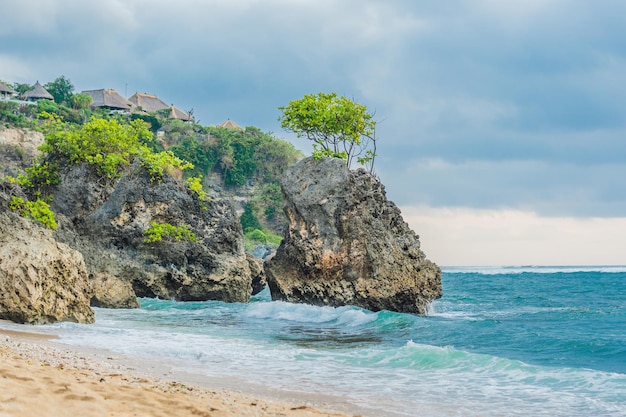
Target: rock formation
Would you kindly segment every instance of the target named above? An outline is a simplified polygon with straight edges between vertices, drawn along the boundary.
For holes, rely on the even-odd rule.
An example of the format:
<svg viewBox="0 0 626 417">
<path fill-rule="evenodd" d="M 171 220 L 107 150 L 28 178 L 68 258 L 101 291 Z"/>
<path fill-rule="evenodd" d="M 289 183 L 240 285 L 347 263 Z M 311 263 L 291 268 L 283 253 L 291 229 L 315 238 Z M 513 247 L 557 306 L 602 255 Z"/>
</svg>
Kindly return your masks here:
<svg viewBox="0 0 626 417">
<path fill-rule="evenodd" d="M 420 248 L 419 238 L 402 219 L 399 208 L 386 199 L 384 187 L 378 180 L 364 170 L 349 171 L 342 160 L 327 158 L 319 160 L 307 158 L 288 169 L 283 177 L 282 186 L 285 202 L 285 213 L 289 221 L 283 240 L 276 253 L 266 264 L 267 279 L 273 299 L 322 305 L 354 305 L 375 311 L 384 309 L 393 311 L 425 314 L 427 304 L 442 295 L 439 267 L 427 259 Z"/>
<path fill-rule="evenodd" d="M 35 220 L 23 218 L 9 209 L 9 196 L 0 190 L 0 318 L 7 319 L 20 323 L 41 324 L 62 321 L 70 321 L 82 323 L 92 323 L 95 317 L 89 306 L 92 290 L 82 255 L 64 244 L 56 242 L 51 231 L 38 225 Z"/>
<path fill-rule="evenodd" d="M 140 307 L 138 300 L 130 282 L 115 277 L 106 273 L 101 272 L 95 274 L 93 280 L 94 294 L 91 300 L 91 306 L 95 307 L 110 308 L 136 308 Z"/>
<path fill-rule="evenodd" d="M 255 295 L 259 293 L 265 289 L 267 282 L 265 276 L 263 260 L 255 257 L 251 254 L 247 254 L 247 257 L 252 277 L 252 291 L 251 295 Z"/>
<path fill-rule="evenodd" d="M 25 168 L 32 165 L 33 161 L 39 154 L 38 147 L 43 143 L 44 137 L 42 133 L 28 129 L 18 128 L 8 128 L 0 127 L 0 175 L 7 175 L 16 176 L 24 172 Z"/>
<path fill-rule="evenodd" d="M 120 289 L 116 282 L 131 286 L 138 297 L 155 297 L 185 301 L 219 300 L 229 302 L 247 302 L 252 292 L 252 279 L 249 261 L 245 254 L 241 226 L 231 205 L 219 199 L 203 202 L 181 182 L 167 175 L 161 182 L 151 182 L 141 166 L 135 165 L 118 181 L 108 184 L 99 179 L 88 165 L 77 165 L 63 172 L 62 182 L 54 191 L 54 198 L 51 207 L 57 215 L 59 224 L 56 238 L 82 252 L 89 272 L 100 287 L 96 291 L 93 305 L 130 307 L 128 290 L 118 294 L 107 294 Z M 151 227 L 151 222 L 187 227 L 196 237 L 197 241 L 179 241 L 165 237 L 161 241 L 146 243 L 144 232 Z"/>
</svg>

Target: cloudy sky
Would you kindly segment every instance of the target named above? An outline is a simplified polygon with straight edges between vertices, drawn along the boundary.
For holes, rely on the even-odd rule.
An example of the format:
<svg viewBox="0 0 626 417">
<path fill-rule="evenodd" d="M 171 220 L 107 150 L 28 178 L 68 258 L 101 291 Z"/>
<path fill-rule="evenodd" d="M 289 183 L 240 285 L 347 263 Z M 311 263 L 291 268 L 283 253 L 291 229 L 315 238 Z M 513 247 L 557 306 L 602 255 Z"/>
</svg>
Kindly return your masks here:
<svg viewBox="0 0 626 417">
<path fill-rule="evenodd" d="M 278 107 L 309 93 L 334 91 L 358 101 L 376 113 L 379 157 L 376 171 L 387 188 L 388 197 L 402 208 L 406 221 L 420 234 L 423 248 L 430 258 L 443 265 L 562 264 L 626 264 L 626 32 L 624 28 L 626 2 L 619 0 L 449 0 L 445 1 L 357 0 L 8 0 L 2 2 L 0 17 L 0 79 L 11 82 L 48 82 L 64 74 L 79 90 L 111 88 L 129 96 L 136 92 L 152 93 L 183 109 L 192 109 L 202 125 L 218 124 L 229 118 L 244 126 L 254 125 L 309 151 L 309 144 L 292 139 L 277 123 Z"/>
</svg>

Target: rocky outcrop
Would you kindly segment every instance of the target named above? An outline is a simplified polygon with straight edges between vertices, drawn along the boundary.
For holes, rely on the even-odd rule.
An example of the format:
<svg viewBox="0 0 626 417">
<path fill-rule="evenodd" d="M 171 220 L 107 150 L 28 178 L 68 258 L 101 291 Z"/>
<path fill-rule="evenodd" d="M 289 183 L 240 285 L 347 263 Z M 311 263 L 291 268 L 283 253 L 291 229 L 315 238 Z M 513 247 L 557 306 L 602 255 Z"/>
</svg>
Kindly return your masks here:
<svg viewBox="0 0 626 417">
<path fill-rule="evenodd" d="M 286 215 L 289 221 L 289 226 L 274 257 L 266 263 L 266 275 L 273 299 L 322 305 L 354 305 L 375 311 L 384 309 L 393 311 L 425 314 L 427 304 L 442 295 L 440 268 L 426 258 L 420 247 L 419 238 L 403 220 L 399 209 L 386 198 L 384 187 L 378 180 L 364 170 L 349 171 L 342 160 L 327 158 L 319 161 L 308 157 L 287 170 L 282 181 Z"/>
<path fill-rule="evenodd" d="M 110 308 L 137 308 L 140 306 L 135 293 L 130 282 L 120 279 L 106 273 L 96 273 L 93 279 L 94 294 L 91 300 L 91 306 L 95 307 Z"/>
<path fill-rule="evenodd" d="M 43 143 L 44 137 L 42 133 L 28 129 L 18 128 L 8 128 L 0 127 L 0 175 L 7 175 L 16 176 L 24 172 L 25 168 L 32 165 L 33 161 L 39 154 L 38 147 Z"/>
<path fill-rule="evenodd" d="M 8 208 L 9 197 L 0 191 L 0 318 L 22 323 L 39 324 L 67 321 L 90 323 L 94 321 L 94 315 L 89 306 L 92 290 L 82 255 L 64 244 L 56 242 L 50 230 L 37 225 L 34 220 L 22 218 Z"/>
<path fill-rule="evenodd" d="M 264 269 L 263 260 L 255 257 L 251 254 L 247 254 L 247 258 L 248 260 L 252 278 L 252 291 L 251 295 L 255 295 L 259 293 L 264 290 L 267 284 Z"/>
<path fill-rule="evenodd" d="M 249 262 L 245 254 L 241 226 L 232 206 L 227 202 L 219 199 L 203 202 L 180 181 L 166 175 L 161 182 L 152 182 L 140 166 L 134 166 L 116 183 L 99 182 L 89 166 L 80 164 L 63 173 L 63 181 L 54 192 L 52 207 L 58 217 L 59 227 L 57 238 L 83 253 L 88 270 L 93 277 L 108 277 L 103 282 L 111 283 L 111 277 L 129 284 L 138 297 L 155 297 L 185 301 L 219 300 L 229 302 L 247 302 L 252 292 L 252 279 Z M 196 237 L 196 241 L 178 240 L 165 236 L 161 241 L 147 243 L 144 234 L 152 222 L 188 228 Z M 98 291 L 93 303 L 97 304 L 107 298 Z"/>
</svg>

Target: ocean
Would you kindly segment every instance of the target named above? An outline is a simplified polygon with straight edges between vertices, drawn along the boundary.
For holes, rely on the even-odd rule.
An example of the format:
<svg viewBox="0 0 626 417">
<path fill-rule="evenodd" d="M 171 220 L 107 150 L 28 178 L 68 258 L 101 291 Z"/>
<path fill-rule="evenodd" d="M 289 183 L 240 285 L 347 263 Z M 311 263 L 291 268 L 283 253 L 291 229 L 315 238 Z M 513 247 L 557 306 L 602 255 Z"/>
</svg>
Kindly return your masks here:
<svg viewBox="0 0 626 417">
<path fill-rule="evenodd" d="M 428 316 L 369 311 L 354 307 L 320 307 L 271 301 L 267 289 L 245 304 L 230 304 L 219 302 L 181 302 L 141 298 L 141 309 L 129 310 L 96 309 L 96 325 L 65 323 L 45 326 L 41 329 L 59 335 L 61 343 L 106 349 L 133 357 L 174 363 L 177 369 L 205 378 L 231 377 L 289 392 L 334 396 L 372 416 L 626 416 L 626 267 L 462 267 L 442 269 L 443 297 L 431 304 Z"/>
</svg>

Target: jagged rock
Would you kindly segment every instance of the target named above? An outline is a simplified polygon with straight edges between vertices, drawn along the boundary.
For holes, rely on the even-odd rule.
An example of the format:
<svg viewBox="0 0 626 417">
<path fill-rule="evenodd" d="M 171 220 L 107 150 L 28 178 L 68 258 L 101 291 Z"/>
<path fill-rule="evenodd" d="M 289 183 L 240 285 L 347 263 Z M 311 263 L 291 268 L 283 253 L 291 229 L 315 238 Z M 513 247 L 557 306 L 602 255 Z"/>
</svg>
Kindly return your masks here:
<svg viewBox="0 0 626 417">
<path fill-rule="evenodd" d="M 99 273 L 93 278 L 94 294 L 91 300 L 91 306 L 95 307 L 112 308 L 137 308 L 140 306 L 134 291 L 130 282 L 122 280 L 105 273 Z"/>
<path fill-rule="evenodd" d="M 255 256 L 248 254 L 247 256 L 251 273 L 252 279 L 252 291 L 251 295 L 255 295 L 259 293 L 264 290 L 267 284 L 264 269 L 263 261 Z"/>
<path fill-rule="evenodd" d="M 52 235 L 51 231 L 35 224 L 33 219 L 25 219 L 14 213 L 8 207 L 9 196 L 2 193 L 0 197 L 0 318 L 11 320 L 20 323 L 41 324 L 62 321 L 70 321 L 82 323 L 92 323 L 95 315 L 89 306 L 92 290 L 82 255 L 64 244 L 56 242 Z"/>
<path fill-rule="evenodd" d="M 138 297 L 155 297 L 185 301 L 219 300 L 229 302 L 247 302 L 252 292 L 252 280 L 249 263 L 245 254 L 241 226 L 232 206 L 226 202 L 215 198 L 203 203 L 180 181 L 166 175 L 161 182 L 151 182 L 140 166 L 134 166 L 117 182 L 108 184 L 98 180 L 89 166 L 81 165 L 64 172 L 62 184 L 56 189 L 51 207 L 59 216 L 58 238 L 83 253 L 89 272 L 95 276 L 104 273 L 131 284 Z M 152 243 L 146 243 L 144 234 L 151 222 L 166 223 L 176 226 L 185 226 L 197 236 L 197 242 L 175 240 L 168 238 Z"/>
<path fill-rule="evenodd" d="M 403 220 L 399 209 L 386 198 L 384 187 L 377 179 L 362 169 L 350 172 L 343 161 L 330 158 L 319 160 L 307 158 L 288 169 L 283 177 L 282 186 L 285 202 L 285 213 L 289 221 L 289 226 L 274 257 L 267 261 L 265 271 L 273 299 L 322 305 L 354 305 L 375 311 L 384 309 L 393 311 L 425 314 L 428 303 L 442 295 L 440 268 L 426 258 L 420 247 L 419 238 Z"/>
<path fill-rule="evenodd" d="M 258 244 L 255 248 L 252 253 L 253 256 L 260 259 L 265 260 L 269 259 L 275 252 L 277 247 L 276 245 L 264 244 Z"/>
<path fill-rule="evenodd" d="M 22 128 L 10 128 L 0 127 L 0 174 L 16 176 L 24 172 L 25 168 L 32 165 L 33 161 L 39 154 L 38 147 L 44 142 L 44 135 L 39 132 Z"/>
</svg>

